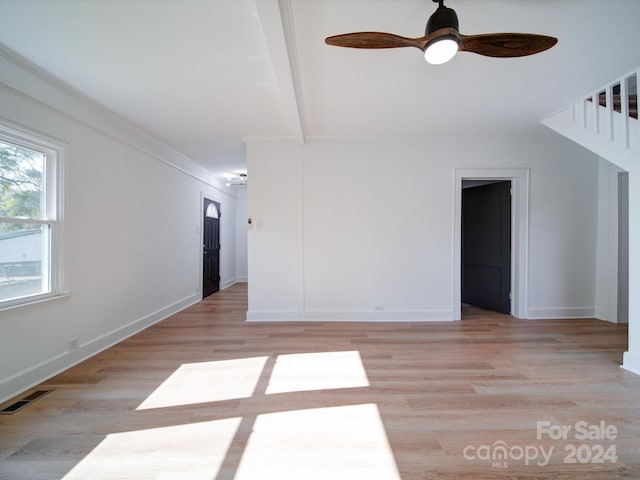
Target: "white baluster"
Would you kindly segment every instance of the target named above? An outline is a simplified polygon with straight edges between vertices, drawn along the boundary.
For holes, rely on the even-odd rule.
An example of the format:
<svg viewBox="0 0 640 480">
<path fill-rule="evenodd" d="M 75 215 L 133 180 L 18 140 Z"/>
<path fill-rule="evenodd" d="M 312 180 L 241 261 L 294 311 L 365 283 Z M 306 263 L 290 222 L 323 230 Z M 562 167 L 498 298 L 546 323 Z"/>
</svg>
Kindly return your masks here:
<svg viewBox="0 0 640 480">
<path fill-rule="evenodd" d="M 622 127 L 622 137 L 623 146 L 628 149 L 630 148 L 629 123 L 630 125 L 629 107 L 629 101 L 627 83 L 627 79 L 625 76 L 620 82 L 620 96 L 622 119 L 623 120 Z"/>
<path fill-rule="evenodd" d="M 629 119 L 630 127 L 630 140 L 631 148 L 635 150 L 640 150 L 640 118 L 633 119 Z M 636 84 L 635 88 L 636 92 L 636 98 L 638 95 L 638 90 L 640 78 L 640 69 L 634 73 L 635 77 Z M 636 112 L 638 112 L 637 99 L 636 100 Z"/>
<path fill-rule="evenodd" d="M 600 133 L 600 114 L 599 97 L 599 93 L 592 94 L 592 107 L 594 123 L 594 129 L 593 127 L 594 134 L 599 135 Z"/>
</svg>

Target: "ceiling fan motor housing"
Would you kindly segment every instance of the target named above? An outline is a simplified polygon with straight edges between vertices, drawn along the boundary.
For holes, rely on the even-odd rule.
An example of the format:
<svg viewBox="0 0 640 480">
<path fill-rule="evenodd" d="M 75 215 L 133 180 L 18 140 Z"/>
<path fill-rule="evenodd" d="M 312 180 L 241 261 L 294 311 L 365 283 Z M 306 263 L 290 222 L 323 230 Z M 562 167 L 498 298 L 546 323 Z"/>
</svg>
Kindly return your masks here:
<svg viewBox="0 0 640 480">
<path fill-rule="evenodd" d="M 433 14 L 432 14 L 427 23 L 425 33 L 426 36 L 438 30 L 445 28 L 452 28 L 459 32 L 459 23 L 457 15 L 455 11 L 441 4 Z"/>
</svg>

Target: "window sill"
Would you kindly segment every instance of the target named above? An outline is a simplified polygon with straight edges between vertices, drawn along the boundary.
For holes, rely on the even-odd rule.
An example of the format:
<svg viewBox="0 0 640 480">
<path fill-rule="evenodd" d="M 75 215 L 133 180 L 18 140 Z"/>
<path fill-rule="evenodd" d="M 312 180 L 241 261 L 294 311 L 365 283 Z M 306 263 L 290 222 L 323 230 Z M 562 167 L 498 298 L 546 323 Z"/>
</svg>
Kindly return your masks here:
<svg viewBox="0 0 640 480">
<path fill-rule="evenodd" d="M 1 318 L 24 313 L 44 308 L 66 302 L 72 296 L 68 293 L 66 293 L 30 301 L 16 305 L 8 306 L 0 309 L 0 318 Z"/>
</svg>

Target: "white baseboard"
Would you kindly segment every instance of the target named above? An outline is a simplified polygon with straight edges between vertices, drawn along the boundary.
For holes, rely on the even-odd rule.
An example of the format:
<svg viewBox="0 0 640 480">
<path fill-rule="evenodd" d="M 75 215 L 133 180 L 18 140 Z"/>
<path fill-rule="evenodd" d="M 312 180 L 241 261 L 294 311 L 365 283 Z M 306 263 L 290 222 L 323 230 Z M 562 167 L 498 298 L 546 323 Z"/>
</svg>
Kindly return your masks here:
<svg viewBox="0 0 640 480">
<path fill-rule="evenodd" d="M 291 310 L 261 311 L 247 311 L 247 321 L 306 321 L 311 322 L 315 321 L 332 322 L 419 322 L 450 321 L 454 320 L 453 310 L 396 310 L 382 311 L 360 310 L 337 310 L 333 311 L 317 310 L 295 311 Z"/>
<path fill-rule="evenodd" d="M 529 308 L 527 311 L 527 319 L 568 319 L 591 318 L 595 318 L 595 307 L 583 307 L 567 308 L 562 307 L 558 308 Z"/>
<path fill-rule="evenodd" d="M 303 317 L 302 313 L 294 310 L 269 310 L 251 311 L 252 310 L 246 312 L 246 322 L 258 322 L 262 321 L 266 322 L 283 321 L 299 321 Z"/>
<path fill-rule="evenodd" d="M 80 344 L 75 351 L 61 353 L 36 365 L 15 374 L 0 382 L 0 403 L 5 401 L 35 386 L 85 360 L 166 318 L 200 301 L 199 295 L 191 295 L 105 334 Z"/>
<path fill-rule="evenodd" d="M 246 277 L 235 277 L 234 279 L 228 280 L 220 284 L 220 290 L 223 290 L 232 286 L 236 284 L 237 283 L 247 283 L 247 281 Z"/>
<path fill-rule="evenodd" d="M 623 365 L 621 365 L 622 368 L 635 374 L 640 375 L 640 355 L 633 352 L 628 351 L 623 354 Z"/>
<path fill-rule="evenodd" d="M 224 289 L 228 288 L 236 283 L 236 279 L 234 278 L 235 279 L 228 280 L 224 282 L 220 283 L 220 290 L 224 290 Z"/>
<path fill-rule="evenodd" d="M 0 382 L 0 403 L 4 402 L 17 395 L 41 383 L 45 380 L 60 373 L 79 362 L 71 359 L 75 352 L 63 353 L 55 356 L 28 369 L 18 373 Z"/>
</svg>

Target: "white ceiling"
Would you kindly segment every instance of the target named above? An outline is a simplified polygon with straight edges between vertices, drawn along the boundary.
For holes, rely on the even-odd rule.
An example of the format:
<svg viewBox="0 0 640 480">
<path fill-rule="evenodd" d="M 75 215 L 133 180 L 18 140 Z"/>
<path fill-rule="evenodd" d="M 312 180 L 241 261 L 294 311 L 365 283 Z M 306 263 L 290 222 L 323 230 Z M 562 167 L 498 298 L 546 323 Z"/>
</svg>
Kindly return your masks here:
<svg viewBox="0 0 640 480">
<path fill-rule="evenodd" d="M 422 36 L 427 19 L 437 5 L 427 0 L 0 0 L 0 43 L 73 88 L 138 125 L 217 174 L 245 169 L 245 140 L 255 138 L 305 138 L 317 136 L 406 136 L 515 134 L 526 131 L 544 117 L 640 65 L 640 0 L 447 0 L 446 4 L 458 12 L 461 33 L 468 34 L 510 31 L 546 34 L 560 38 L 557 46 L 541 55 L 512 59 L 495 59 L 462 52 L 444 66 L 427 65 L 418 49 L 366 50 L 345 49 L 324 45 L 325 36 L 354 31 L 386 31 L 412 37 Z"/>
</svg>

